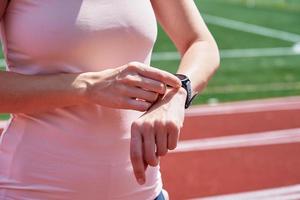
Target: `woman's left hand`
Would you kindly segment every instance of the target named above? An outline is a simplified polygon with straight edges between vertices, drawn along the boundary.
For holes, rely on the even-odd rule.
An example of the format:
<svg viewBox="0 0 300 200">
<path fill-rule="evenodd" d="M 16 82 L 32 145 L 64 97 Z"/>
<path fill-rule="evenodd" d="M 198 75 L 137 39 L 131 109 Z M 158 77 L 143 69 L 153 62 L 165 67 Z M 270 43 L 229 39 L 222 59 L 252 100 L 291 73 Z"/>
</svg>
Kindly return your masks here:
<svg viewBox="0 0 300 200">
<path fill-rule="evenodd" d="M 130 156 L 135 176 L 139 184 L 143 184 L 145 181 L 145 170 L 148 165 L 153 166 L 157 166 L 159 162 L 159 156 L 163 156 L 167 154 L 168 150 L 172 150 L 176 148 L 179 135 L 184 119 L 184 108 L 186 97 L 186 91 L 182 88 L 176 89 L 172 88 L 168 88 L 165 94 L 144 114 L 131 125 L 131 133 Z"/>
</svg>

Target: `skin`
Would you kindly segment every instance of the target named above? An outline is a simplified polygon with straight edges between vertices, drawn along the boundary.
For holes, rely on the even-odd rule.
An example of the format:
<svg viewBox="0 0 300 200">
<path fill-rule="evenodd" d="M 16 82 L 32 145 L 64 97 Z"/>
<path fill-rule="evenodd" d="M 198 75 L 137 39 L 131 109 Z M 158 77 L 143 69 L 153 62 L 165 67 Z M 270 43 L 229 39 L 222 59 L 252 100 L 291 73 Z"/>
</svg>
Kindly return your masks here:
<svg viewBox="0 0 300 200">
<path fill-rule="evenodd" d="M 145 171 L 148 165 L 157 166 L 159 162 L 159 157 L 166 155 L 168 151 L 176 148 L 179 135 L 184 119 L 184 104 L 186 97 L 186 92 L 181 86 L 179 79 L 167 72 L 136 62 L 131 62 L 112 69 L 96 72 L 89 72 L 73 74 L 38 75 L 24 75 L 11 72 L 0 72 L 0 113 L 32 113 L 41 112 L 61 107 L 88 104 L 95 104 L 115 108 L 147 111 L 131 125 L 131 133 L 130 155 L 135 176 L 139 184 L 145 184 Z M 217 46 L 201 17 L 193 1 L 183 0 L 151 0 L 152 5 L 159 22 L 175 44 L 182 57 L 178 72 L 187 75 L 192 83 L 193 94 L 200 93 L 205 87 L 208 81 L 219 65 L 219 55 Z"/>
<path fill-rule="evenodd" d="M 131 63 L 112 69 L 96 72 L 90 72 L 75 74 L 36 75 L 24 75 L 11 72 L 0 72 L 0 107 L 0 113 L 28 113 L 26 114 L 41 112 L 60 107 L 87 104 L 96 104 L 113 108 L 131 109 L 133 110 L 144 111 L 148 110 L 153 103 L 157 100 L 159 94 L 164 94 L 166 89 L 166 84 L 175 88 L 180 88 L 181 84 L 179 79 L 170 73 L 136 62 Z"/>
<path fill-rule="evenodd" d="M 151 0 L 152 5 L 156 15 L 157 19 L 176 46 L 182 57 L 178 72 L 179 73 L 187 75 L 191 81 L 192 85 L 193 94 L 200 93 L 205 87 L 208 81 L 218 67 L 220 61 L 218 49 L 215 41 L 206 26 L 196 6 L 193 1 L 183 0 Z M 168 151 L 176 148 L 179 135 L 184 119 L 184 104 L 186 97 L 186 93 L 184 89 L 169 88 L 166 92 L 148 111 L 132 124 L 131 141 L 131 159 L 136 179 L 141 184 L 145 184 L 145 171 L 148 165 L 153 166 L 157 166 L 159 162 L 159 156 L 164 156 Z"/>
<path fill-rule="evenodd" d="M 0 3 L 0 18 L 1 18 L 5 11 L 5 7 L 6 7 L 8 1 L 6 0 L 2 0 L 2 3 Z"/>
</svg>

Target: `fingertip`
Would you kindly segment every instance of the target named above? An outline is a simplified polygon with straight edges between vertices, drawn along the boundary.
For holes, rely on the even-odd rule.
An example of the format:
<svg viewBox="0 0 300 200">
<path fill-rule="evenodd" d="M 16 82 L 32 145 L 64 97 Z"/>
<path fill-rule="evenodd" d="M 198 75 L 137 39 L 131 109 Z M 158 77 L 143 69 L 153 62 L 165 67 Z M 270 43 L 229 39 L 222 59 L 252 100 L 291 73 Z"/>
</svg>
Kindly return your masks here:
<svg viewBox="0 0 300 200">
<path fill-rule="evenodd" d="M 154 167 L 158 166 L 159 163 L 158 160 L 154 160 L 150 162 L 148 162 L 149 166 Z"/>
<path fill-rule="evenodd" d="M 177 78 L 178 79 L 177 84 L 177 88 L 179 88 L 183 85 L 182 84 L 181 80 Z"/>
<path fill-rule="evenodd" d="M 175 150 L 176 148 L 176 146 L 173 146 L 169 147 L 169 150 Z"/>
<path fill-rule="evenodd" d="M 173 74 L 172 73 L 174 80 L 173 78 L 175 85 L 173 86 L 177 87 L 177 88 L 182 86 L 182 82 L 181 81 L 178 77 Z"/>
<path fill-rule="evenodd" d="M 164 84 L 163 83 L 160 87 L 160 89 L 158 93 L 162 95 L 165 94 L 166 90 L 167 90 L 167 86 Z"/>
<path fill-rule="evenodd" d="M 172 142 L 168 142 L 168 149 L 171 150 L 175 150 L 177 146 L 177 143 Z"/>
<path fill-rule="evenodd" d="M 146 103 L 145 108 L 145 110 L 143 111 L 145 111 L 149 110 L 152 105 L 150 102 L 144 102 Z"/>
<path fill-rule="evenodd" d="M 137 180 L 140 185 L 143 185 L 145 183 L 145 179 L 143 178 L 138 178 Z"/>
<path fill-rule="evenodd" d="M 147 111 L 152 105 L 151 103 L 146 101 L 140 100 L 135 100 L 138 105 L 137 104 L 135 109 L 142 112 Z"/>
<path fill-rule="evenodd" d="M 138 172 L 137 171 L 135 175 L 136 177 L 137 182 L 141 185 L 143 185 L 145 182 L 145 169 L 143 170 Z"/>
<path fill-rule="evenodd" d="M 176 77 L 176 80 L 169 85 L 170 86 L 174 88 L 180 88 L 182 85 L 181 81 Z"/>
<path fill-rule="evenodd" d="M 160 150 L 156 152 L 156 156 L 158 157 L 158 164 L 160 160 L 159 161 L 159 157 L 164 156 L 168 153 L 168 151 L 167 146 L 164 150 Z"/>
</svg>

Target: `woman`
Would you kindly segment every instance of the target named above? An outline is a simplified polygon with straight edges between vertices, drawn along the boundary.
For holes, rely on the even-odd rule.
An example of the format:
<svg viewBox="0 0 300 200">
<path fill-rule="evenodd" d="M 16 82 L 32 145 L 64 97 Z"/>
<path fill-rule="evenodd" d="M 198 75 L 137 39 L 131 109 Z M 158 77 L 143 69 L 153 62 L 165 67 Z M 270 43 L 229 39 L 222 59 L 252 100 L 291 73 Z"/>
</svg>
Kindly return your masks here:
<svg viewBox="0 0 300 200">
<path fill-rule="evenodd" d="M 26 199 L 69 200 L 98 199 L 151 200 L 162 197 L 162 184 L 159 168 L 159 158 L 176 147 L 180 128 L 183 122 L 186 99 L 203 90 L 207 82 L 219 65 L 219 57 L 216 43 L 204 23 L 193 1 L 171 0 L 37 0 L 12 0 L 8 5 L 2 0 L 0 4 L 2 14 L 1 25 L 1 37 L 6 60 L 8 64 L 8 71 L 0 73 L 0 113 L 12 113 L 12 118 L 1 137 L 0 150 L 0 199 Z M 186 91 L 179 78 L 169 73 L 149 66 L 153 46 L 157 32 L 156 18 L 166 31 L 182 55 L 178 73 L 187 76 L 191 82 L 191 94 Z"/>
</svg>

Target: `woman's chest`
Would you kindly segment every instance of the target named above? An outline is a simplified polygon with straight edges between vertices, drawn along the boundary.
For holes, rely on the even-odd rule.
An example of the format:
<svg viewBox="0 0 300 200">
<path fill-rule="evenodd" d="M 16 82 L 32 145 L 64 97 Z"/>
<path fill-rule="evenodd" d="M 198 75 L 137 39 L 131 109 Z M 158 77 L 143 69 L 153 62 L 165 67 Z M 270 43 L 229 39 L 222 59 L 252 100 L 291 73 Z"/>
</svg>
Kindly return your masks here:
<svg viewBox="0 0 300 200">
<path fill-rule="evenodd" d="M 7 41 L 12 50 L 17 50 L 31 57 L 42 58 L 44 56 L 53 58 L 66 57 L 81 54 L 86 51 L 99 54 L 104 49 L 114 51 L 121 54 L 129 48 L 123 48 L 137 44 L 146 49 L 152 48 L 157 33 L 155 16 L 151 5 L 150 0 L 13 0 L 8 8 L 6 16 L 6 25 Z"/>
</svg>

